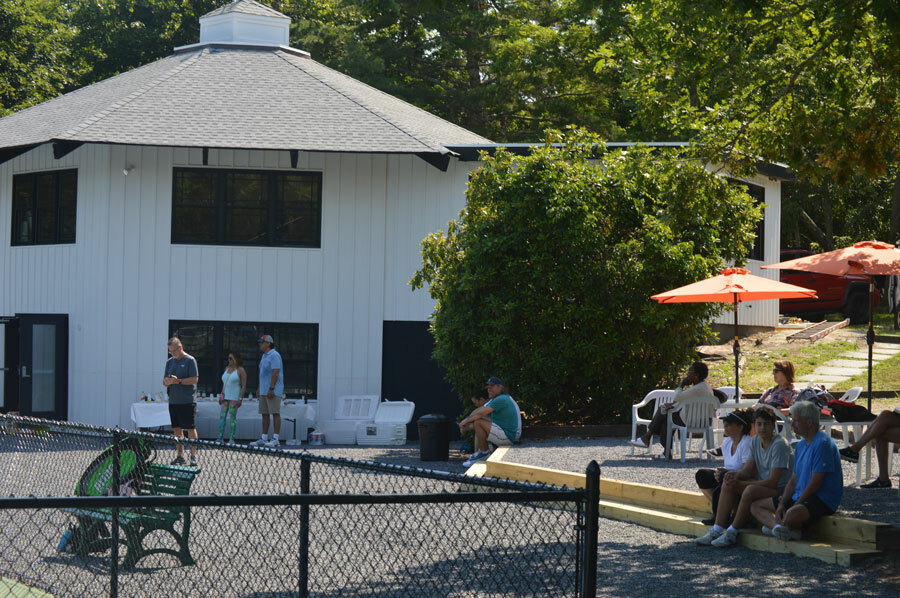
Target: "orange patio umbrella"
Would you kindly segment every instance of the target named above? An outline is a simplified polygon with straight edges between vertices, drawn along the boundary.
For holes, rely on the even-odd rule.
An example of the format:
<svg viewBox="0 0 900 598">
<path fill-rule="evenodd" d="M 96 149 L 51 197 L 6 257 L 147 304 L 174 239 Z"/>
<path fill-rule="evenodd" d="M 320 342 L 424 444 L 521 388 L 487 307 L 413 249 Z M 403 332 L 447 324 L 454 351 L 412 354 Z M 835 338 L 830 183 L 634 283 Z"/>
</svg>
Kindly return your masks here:
<svg viewBox="0 0 900 598">
<path fill-rule="evenodd" d="M 817 294 L 813 290 L 754 275 L 744 268 L 733 267 L 722 270 L 720 275 L 652 296 L 651 298 L 662 303 L 702 303 L 711 302 L 734 304 L 734 343 L 733 348 L 735 359 L 735 401 L 739 401 L 739 358 L 740 350 L 738 334 L 738 304 L 747 301 L 788 298 L 815 298 Z"/>
<path fill-rule="evenodd" d="M 874 295 L 874 276 L 883 275 L 900 275 L 900 251 L 894 245 L 877 241 L 863 241 L 848 247 L 765 266 L 762 268 L 790 269 L 842 276 L 848 274 L 861 274 L 869 276 L 869 299 L 868 303 L 869 325 L 867 333 L 868 355 L 868 408 L 871 412 L 872 390 L 872 369 L 873 347 L 875 340 L 872 313 L 873 309 L 872 302 Z"/>
</svg>

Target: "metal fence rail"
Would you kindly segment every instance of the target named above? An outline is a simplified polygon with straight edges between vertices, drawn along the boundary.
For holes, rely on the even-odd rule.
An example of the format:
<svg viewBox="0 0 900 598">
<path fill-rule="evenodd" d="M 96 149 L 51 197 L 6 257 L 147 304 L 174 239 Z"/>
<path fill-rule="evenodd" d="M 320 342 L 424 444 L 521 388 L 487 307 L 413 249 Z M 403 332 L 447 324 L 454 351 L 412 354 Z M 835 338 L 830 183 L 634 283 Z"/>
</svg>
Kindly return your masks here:
<svg viewBox="0 0 900 598">
<path fill-rule="evenodd" d="M 292 452 L 224 447 L 200 441 L 192 443 L 202 451 L 190 495 L 72 496 L 83 471 L 111 444 L 116 463 L 111 488 L 122 488 L 119 470 L 128 458 L 127 437 L 140 437 L 153 443 L 158 461 L 168 462 L 173 438 L 0 415 L 0 496 L 0 530 L 0 595 L 7 586 L 24 595 L 85 596 L 321 596 L 354 595 L 391 596 L 594 596 L 596 592 L 597 487 L 589 481 L 600 473 L 589 468 L 587 491 L 556 488 Z M 135 547 L 168 549 L 170 553 L 144 555 L 134 563 Z M 58 550 L 64 534 L 68 543 Z M 148 480 L 140 490 L 147 495 Z"/>
</svg>

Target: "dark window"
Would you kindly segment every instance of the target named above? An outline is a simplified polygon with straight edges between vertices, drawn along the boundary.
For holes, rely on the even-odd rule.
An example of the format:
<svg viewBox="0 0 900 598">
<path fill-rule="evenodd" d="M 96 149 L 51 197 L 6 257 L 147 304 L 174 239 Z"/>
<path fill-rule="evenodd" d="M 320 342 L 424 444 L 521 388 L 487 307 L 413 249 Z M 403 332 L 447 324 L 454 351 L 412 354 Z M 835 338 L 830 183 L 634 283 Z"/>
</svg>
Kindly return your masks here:
<svg viewBox="0 0 900 598">
<path fill-rule="evenodd" d="M 256 342 L 263 334 L 271 334 L 275 340 L 275 348 L 283 359 L 285 396 L 315 398 L 317 391 L 318 324 L 291 324 L 192 321 L 172 320 L 169 324 L 169 335 L 181 338 L 185 351 L 197 359 L 199 376 L 198 391 L 202 394 L 218 394 L 222 389 L 221 377 L 226 365 L 226 361 L 229 351 L 240 352 L 247 375 L 247 393 L 257 395 L 259 383 L 259 373 L 258 366 L 261 355 Z"/>
<path fill-rule="evenodd" d="M 77 170 L 66 170 L 14 175 L 13 180 L 13 200 L 11 245 L 61 244 L 75 242 L 77 179 Z"/>
<path fill-rule="evenodd" d="M 765 260 L 765 214 L 756 224 L 756 236 L 754 244 L 748 256 L 748 259 L 763 261 Z M 729 179 L 730 183 L 744 187 L 745 192 L 753 198 L 756 204 L 764 209 L 765 193 L 765 188 L 761 186 L 733 179 Z"/>
<path fill-rule="evenodd" d="M 175 168 L 173 179 L 172 243 L 304 247 L 320 247 L 321 211 L 321 175 L 317 173 L 304 173 L 188 168 Z"/>
</svg>

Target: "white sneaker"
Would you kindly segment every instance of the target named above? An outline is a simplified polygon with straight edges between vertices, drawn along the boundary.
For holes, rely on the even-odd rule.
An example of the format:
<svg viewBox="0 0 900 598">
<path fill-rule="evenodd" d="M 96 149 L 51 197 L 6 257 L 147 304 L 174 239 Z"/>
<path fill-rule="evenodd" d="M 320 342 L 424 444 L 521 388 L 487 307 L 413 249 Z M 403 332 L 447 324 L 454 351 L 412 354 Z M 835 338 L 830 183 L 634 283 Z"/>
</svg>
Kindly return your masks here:
<svg viewBox="0 0 900 598">
<path fill-rule="evenodd" d="M 628 441 L 630 445 L 640 448 L 648 448 L 647 444 L 645 444 L 641 438 L 637 438 Z"/>
<path fill-rule="evenodd" d="M 254 447 L 261 447 L 266 445 L 267 441 L 261 438 L 249 443 L 249 446 Z"/>
<path fill-rule="evenodd" d="M 273 439 L 263 444 L 265 447 L 270 448 L 277 448 L 281 445 L 280 444 L 279 440 L 275 439 Z"/>
<path fill-rule="evenodd" d="M 464 467 L 470 467 L 479 461 L 484 460 L 491 455 L 491 451 L 477 451 L 466 461 L 463 464 Z"/>
<path fill-rule="evenodd" d="M 774 537 L 773 529 L 768 527 L 769 526 L 762 526 L 761 531 L 762 534 L 766 536 L 773 537 Z"/>
<path fill-rule="evenodd" d="M 230 438 L 226 444 L 228 446 L 235 446 L 236 444 L 233 438 L 231 440 Z"/>
<path fill-rule="evenodd" d="M 723 535 L 724 531 L 717 531 L 713 528 L 710 528 L 708 532 L 703 536 L 699 537 L 694 540 L 697 545 L 705 546 L 712 545 L 714 540 L 718 539 L 719 537 Z"/>
<path fill-rule="evenodd" d="M 793 530 L 788 527 L 779 525 L 773 529 L 773 536 L 778 539 L 783 541 L 796 540 L 802 539 L 802 532 L 799 530 Z"/>
<path fill-rule="evenodd" d="M 738 533 L 730 529 L 726 529 L 719 537 L 712 541 L 711 545 L 719 548 L 723 548 L 733 546 L 737 543 Z"/>
</svg>

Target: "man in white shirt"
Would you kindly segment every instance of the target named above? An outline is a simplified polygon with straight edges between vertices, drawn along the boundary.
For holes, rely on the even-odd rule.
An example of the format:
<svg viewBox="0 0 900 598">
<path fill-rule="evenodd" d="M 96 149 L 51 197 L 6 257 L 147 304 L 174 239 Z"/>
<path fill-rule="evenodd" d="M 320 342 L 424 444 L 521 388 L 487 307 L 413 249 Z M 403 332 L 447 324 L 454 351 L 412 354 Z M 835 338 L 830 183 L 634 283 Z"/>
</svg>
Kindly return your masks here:
<svg viewBox="0 0 900 598">
<path fill-rule="evenodd" d="M 699 396 L 715 396 L 711 387 L 706 380 L 708 373 L 708 367 L 703 362 L 696 362 L 691 365 L 683 379 L 676 388 L 672 402 L 661 405 L 655 414 L 645 433 L 642 437 L 628 441 L 632 445 L 641 448 L 648 448 L 654 435 L 659 436 L 659 441 L 664 447 L 663 455 L 658 455 L 657 458 L 665 458 L 672 447 L 665 447 L 666 425 L 668 411 L 677 408 L 682 401 Z M 672 417 L 674 425 L 683 426 L 684 422 L 676 411 Z"/>
</svg>

